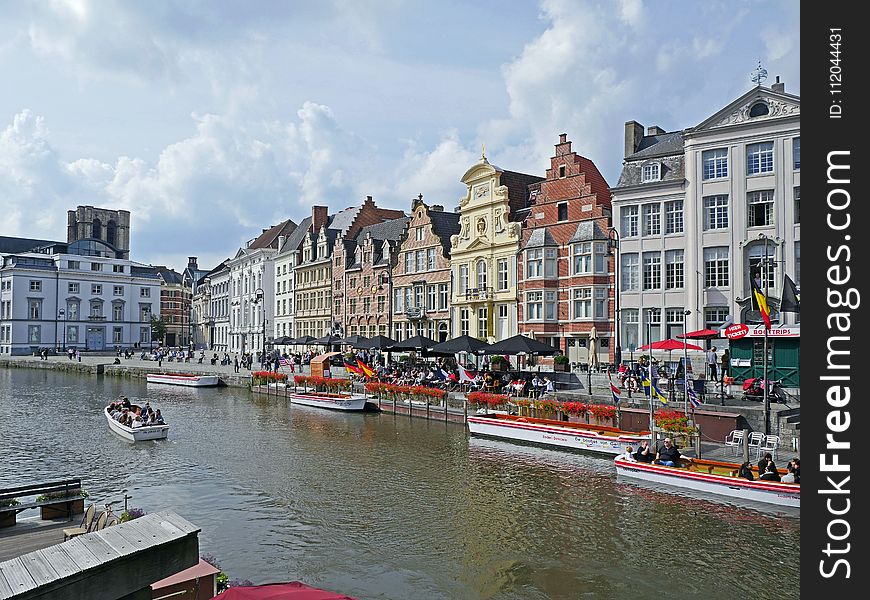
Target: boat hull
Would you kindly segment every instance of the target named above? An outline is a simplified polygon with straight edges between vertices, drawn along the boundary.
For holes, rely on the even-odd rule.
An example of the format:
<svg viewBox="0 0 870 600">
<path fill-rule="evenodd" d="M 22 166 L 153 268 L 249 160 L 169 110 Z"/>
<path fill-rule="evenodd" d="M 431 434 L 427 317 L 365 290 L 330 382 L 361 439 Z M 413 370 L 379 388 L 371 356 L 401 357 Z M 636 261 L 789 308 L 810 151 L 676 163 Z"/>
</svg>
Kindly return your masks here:
<svg viewBox="0 0 870 600">
<path fill-rule="evenodd" d="M 153 383 L 194 387 L 207 387 L 219 385 L 219 376 L 191 375 L 168 374 L 160 373 L 150 373 L 145 375 L 147 383 Z"/>
<path fill-rule="evenodd" d="M 364 395 L 354 394 L 343 397 L 331 397 L 319 396 L 303 393 L 292 393 L 287 395 L 292 403 L 334 410 L 351 411 L 364 411 L 367 399 Z"/>
<path fill-rule="evenodd" d="M 467 422 L 471 434 L 557 447 L 588 451 L 613 456 L 624 453 L 626 444 L 636 445 L 645 439 L 649 439 L 649 435 L 625 433 L 617 435 L 603 435 L 592 429 L 584 429 L 537 423 L 469 416 Z"/>
<path fill-rule="evenodd" d="M 758 480 L 751 481 L 738 477 L 731 477 L 645 463 L 638 463 L 617 459 L 615 463 L 618 475 L 639 480 L 720 496 L 787 507 L 800 508 L 800 486 L 796 484 L 788 484 Z"/>
<path fill-rule="evenodd" d="M 106 417 L 110 430 L 129 441 L 135 442 L 162 439 L 168 438 L 169 425 L 159 425 L 145 426 L 133 429 L 120 424 L 120 423 L 111 417 L 108 409 L 104 409 L 104 416 Z"/>
</svg>

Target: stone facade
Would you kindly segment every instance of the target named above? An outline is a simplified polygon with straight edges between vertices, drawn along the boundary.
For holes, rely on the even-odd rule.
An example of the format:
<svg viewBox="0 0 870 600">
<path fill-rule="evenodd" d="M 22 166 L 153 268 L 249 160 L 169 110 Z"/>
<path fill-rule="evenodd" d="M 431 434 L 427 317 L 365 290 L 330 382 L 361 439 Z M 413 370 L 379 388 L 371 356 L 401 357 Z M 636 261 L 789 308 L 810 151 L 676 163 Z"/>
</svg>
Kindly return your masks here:
<svg viewBox="0 0 870 600">
<path fill-rule="evenodd" d="M 68 210 L 67 243 L 72 243 L 80 240 L 97 239 L 106 243 L 118 251 L 117 258 L 130 259 L 130 212 L 125 210 L 113 210 L 97 208 L 90 206 L 79 206 L 74 210 Z"/>
<path fill-rule="evenodd" d="M 460 200 L 460 232 L 451 237 L 451 260 L 454 284 L 451 300 L 452 308 L 452 335 L 457 336 L 466 334 L 491 343 L 515 335 L 517 331 L 517 314 L 516 259 L 522 227 L 522 213 L 528 206 L 529 186 L 543 180 L 539 177 L 504 170 L 491 164 L 484 156 L 465 173 L 461 180 L 467 187 L 466 193 Z"/>
<path fill-rule="evenodd" d="M 573 152 L 565 134 L 561 134 L 544 181 L 532 186 L 530 210 L 525 219 L 517 269 L 519 332 L 559 348 L 573 362 L 588 363 L 589 339 L 593 329 L 597 335 L 597 357 L 599 362 L 613 362 L 615 345 L 612 341 L 614 309 L 613 256 L 608 253 L 611 201 L 608 185 L 592 161 Z"/>
<path fill-rule="evenodd" d="M 398 250 L 397 263 L 392 274 L 392 296 L 393 324 L 391 337 L 400 341 L 416 335 L 424 335 L 440 342 L 445 341 L 450 337 L 450 296 L 452 292 L 450 253 L 450 237 L 459 233 L 459 213 L 444 212 L 443 206 L 437 205 L 430 206 L 424 203 L 421 196 L 411 202 L 411 218 L 407 231 Z"/>
</svg>

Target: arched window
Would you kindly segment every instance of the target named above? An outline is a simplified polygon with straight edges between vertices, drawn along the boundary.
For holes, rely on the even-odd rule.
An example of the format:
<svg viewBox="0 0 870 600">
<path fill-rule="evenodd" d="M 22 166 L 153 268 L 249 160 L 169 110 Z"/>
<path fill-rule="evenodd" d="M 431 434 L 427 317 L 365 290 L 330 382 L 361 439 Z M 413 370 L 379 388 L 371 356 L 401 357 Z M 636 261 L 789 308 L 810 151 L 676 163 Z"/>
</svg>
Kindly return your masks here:
<svg viewBox="0 0 870 600">
<path fill-rule="evenodd" d="M 487 269 L 485 260 L 480 260 L 477 264 L 477 286 L 479 290 L 484 290 L 487 286 Z"/>
<path fill-rule="evenodd" d="M 766 103 L 762 102 L 758 102 L 751 107 L 749 114 L 750 117 L 755 117 L 767 115 L 769 114 L 769 109 Z"/>
<path fill-rule="evenodd" d="M 98 218 L 94 218 L 92 225 L 92 233 L 91 237 L 98 239 L 102 239 L 102 226 L 101 222 Z"/>
<path fill-rule="evenodd" d="M 111 245 L 116 245 L 116 225 L 114 220 L 109 220 L 106 225 L 106 242 Z"/>
</svg>

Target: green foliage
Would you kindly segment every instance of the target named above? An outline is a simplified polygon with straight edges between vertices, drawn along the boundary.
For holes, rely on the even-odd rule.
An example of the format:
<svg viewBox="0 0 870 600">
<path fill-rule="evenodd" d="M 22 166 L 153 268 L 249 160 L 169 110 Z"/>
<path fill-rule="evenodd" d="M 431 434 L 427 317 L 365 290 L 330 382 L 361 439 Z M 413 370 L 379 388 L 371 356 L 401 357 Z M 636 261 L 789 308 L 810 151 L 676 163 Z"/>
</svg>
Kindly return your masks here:
<svg viewBox="0 0 870 600">
<path fill-rule="evenodd" d="M 0 508 L 5 507 L 15 506 L 21 503 L 20 502 L 20 501 L 15 498 L 10 498 L 12 499 L 6 499 L 0 500 Z"/>
<path fill-rule="evenodd" d="M 498 355 L 494 355 L 490 360 L 490 364 L 494 365 L 499 364 L 506 364 L 508 363 L 507 358 L 506 360 L 504 356 Z"/>
<path fill-rule="evenodd" d="M 222 571 L 217 574 L 216 578 L 217 588 L 219 593 L 225 591 L 228 587 L 229 579 L 227 575 Z"/>
<path fill-rule="evenodd" d="M 155 339 L 161 342 L 165 339 L 165 335 L 167 330 L 167 326 L 165 320 L 164 322 L 163 317 L 158 318 L 152 314 L 151 317 L 151 329 L 152 339 Z"/>
<path fill-rule="evenodd" d="M 567 356 L 563 354 L 560 354 L 553 357 L 554 364 L 565 365 L 569 364 L 569 360 Z"/>
<path fill-rule="evenodd" d="M 51 500 L 62 500 L 79 497 L 88 499 L 89 495 L 85 490 L 75 490 L 70 493 L 61 492 L 54 492 L 47 494 L 40 495 L 36 497 L 36 502 L 43 502 Z"/>
</svg>

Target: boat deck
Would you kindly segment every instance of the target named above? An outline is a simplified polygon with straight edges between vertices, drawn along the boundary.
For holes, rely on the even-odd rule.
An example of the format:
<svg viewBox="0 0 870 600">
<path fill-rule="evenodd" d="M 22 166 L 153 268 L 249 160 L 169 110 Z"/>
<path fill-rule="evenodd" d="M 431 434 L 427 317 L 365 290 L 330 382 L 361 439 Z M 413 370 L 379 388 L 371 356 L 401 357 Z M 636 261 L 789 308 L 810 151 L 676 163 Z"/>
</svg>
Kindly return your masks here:
<svg viewBox="0 0 870 600">
<path fill-rule="evenodd" d="M 511 423 L 525 423 L 569 429 L 574 429 L 589 433 L 594 433 L 600 436 L 618 438 L 626 436 L 635 436 L 642 437 L 650 435 L 648 431 L 635 432 L 623 431 L 612 427 L 583 423 L 526 417 L 513 415 L 499 414 L 491 415 L 474 415 L 474 416 L 490 420 L 496 423 L 500 422 Z"/>
</svg>

